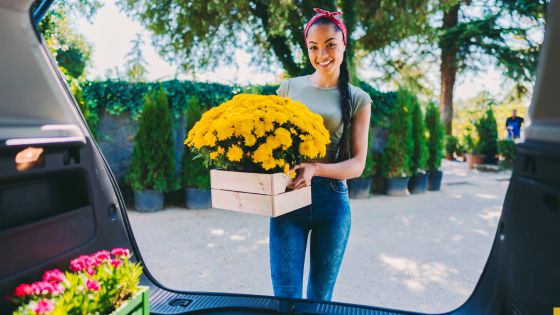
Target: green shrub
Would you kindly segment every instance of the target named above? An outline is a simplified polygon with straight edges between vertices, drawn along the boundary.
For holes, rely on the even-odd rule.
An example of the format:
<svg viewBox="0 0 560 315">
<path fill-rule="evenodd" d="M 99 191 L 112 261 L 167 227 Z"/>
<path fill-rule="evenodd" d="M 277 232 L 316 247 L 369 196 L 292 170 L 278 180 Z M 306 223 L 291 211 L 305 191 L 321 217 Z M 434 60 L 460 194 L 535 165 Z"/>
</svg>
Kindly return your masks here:
<svg viewBox="0 0 560 315">
<path fill-rule="evenodd" d="M 182 158 L 181 180 L 183 187 L 196 188 L 203 190 L 210 190 L 210 177 L 208 168 L 205 167 L 202 159 L 196 158 L 196 154 L 192 152 L 189 148 L 185 147 Z M 186 112 L 186 130 L 185 137 L 195 124 L 200 119 L 202 115 L 207 109 L 201 103 L 198 97 L 194 96 L 189 99 Z"/>
<path fill-rule="evenodd" d="M 139 130 L 135 137 L 135 141 L 130 168 L 126 180 L 136 190 L 154 190 L 162 192 L 169 192 L 178 188 L 178 182 L 175 177 L 175 163 L 173 150 L 172 123 L 171 113 L 168 104 L 167 96 L 164 89 L 161 86 L 159 89 L 148 94 L 144 98 L 144 106 L 140 118 L 140 123 Z"/>
<path fill-rule="evenodd" d="M 372 128 L 369 128 L 368 143 L 368 147 L 365 165 L 364 169 L 362 173 L 359 178 L 364 179 L 373 177 L 376 169 L 376 163 L 375 159 L 374 154 L 371 149 L 372 137 Z"/>
<path fill-rule="evenodd" d="M 515 142 L 511 139 L 506 139 L 498 141 L 498 149 L 499 155 L 503 157 L 503 159 L 501 163 L 502 166 L 506 168 L 512 168 L 513 166 L 513 162 L 515 159 L 517 151 L 516 152 L 516 147 Z"/>
<path fill-rule="evenodd" d="M 386 178 L 396 178 L 410 176 L 411 170 L 410 153 L 413 149 L 412 132 L 412 124 L 411 113 L 409 107 L 412 101 L 413 95 L 409 92 L 399 88 L 393 109 L 390 114 L 389 119 L 388 135 L 386 145 L 383 151 L 382 162 L 380 166 L 381 174 Z"/>
<path fill-rule="evenodd" d="M 412 119 L 412 126 L 413 148 L 410 161 L 411 161 L 411 170 L 413 174 L 419 172 L 423 171 L 427 168 L 428 151 L 426 133 L 426 128 L 421 106 L 416 96 L 411 96 L 411 103 L 410 103 Z"/>
<path fill-rule="evenodd" d="M 427 107 L 426 114 L 426 126 L 428 130 L 428 145 L 429 151 L 427 167 L 428 171 L 436 171 L 440 169 L 441 163 L 443 156 L 444 127 L 441 121 L 440 112 L 437 106 L 432 102 L 430 102 Z"/>
<path fill-rule="evenodd" d="M 450 135 L 446 135 L 446 141 L 445 148 L 446 156 L 453 158 L 455 153 L 459 153 L 459 142 L 457 138 L 457 137 Z"/>
<path fill-rule="evenodd" d="M 477 151 L 489 158 L 496 157 L 498 149 L 497 146 L 497 126 L 493 111 L 491 106 L 489 106 L 485 113 L 485 115 L 479 119 L 475 125 L 478 135 Z"/>
</svg>

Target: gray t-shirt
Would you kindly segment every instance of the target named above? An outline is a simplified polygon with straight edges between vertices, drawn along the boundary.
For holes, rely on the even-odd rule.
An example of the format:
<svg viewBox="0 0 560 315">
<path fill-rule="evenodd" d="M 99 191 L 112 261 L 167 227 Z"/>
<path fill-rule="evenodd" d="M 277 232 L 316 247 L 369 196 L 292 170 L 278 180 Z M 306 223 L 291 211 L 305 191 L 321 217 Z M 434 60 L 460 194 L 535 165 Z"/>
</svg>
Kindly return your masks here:
<svg viewBox="0 0 560 315">
<path fill-rule="evenodd" d="M 343 133 L 343 127 L 342 114 L 340 102 L 340 93 L 337 87 L 327 88 L 322 88 L 315 86 L 311 83 L 310 75 L 290 79 L 283 82 L 276 92 L 278 96 L 289 97 L 306 105 L 311 111 L 320 115 L 323 117 L 325 127 L 329 130 L 331 143 L 327 147 L 327 152 L 326 161 L 333 161 L 338 147 L 338 143 Z M 370 96 L 363 90 L 355 86 L 350 84 L 351 98 L 351 120 L 364 108 L 372 103 Z"/>
</svg>

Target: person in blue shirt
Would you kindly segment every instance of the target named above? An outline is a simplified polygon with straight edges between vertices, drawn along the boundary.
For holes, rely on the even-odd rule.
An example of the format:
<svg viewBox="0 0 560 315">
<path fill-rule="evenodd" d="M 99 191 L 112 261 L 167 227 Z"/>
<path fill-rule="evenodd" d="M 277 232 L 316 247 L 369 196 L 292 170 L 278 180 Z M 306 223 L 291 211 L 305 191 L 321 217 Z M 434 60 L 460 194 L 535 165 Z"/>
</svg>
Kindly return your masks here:
<svg viewBox="0 0 560 315">
<path fill-rule="evenodd" d="M 508 134 L 508 139 L 516 139 L 520 137 L 520 133 L 522 124 L 524 120 L 522 117 L 517 116 L 517 110 L 513 110 L 512 112 L 512 116 L 507 118 L 506 122 L 506 126 Z"/>
</svg>

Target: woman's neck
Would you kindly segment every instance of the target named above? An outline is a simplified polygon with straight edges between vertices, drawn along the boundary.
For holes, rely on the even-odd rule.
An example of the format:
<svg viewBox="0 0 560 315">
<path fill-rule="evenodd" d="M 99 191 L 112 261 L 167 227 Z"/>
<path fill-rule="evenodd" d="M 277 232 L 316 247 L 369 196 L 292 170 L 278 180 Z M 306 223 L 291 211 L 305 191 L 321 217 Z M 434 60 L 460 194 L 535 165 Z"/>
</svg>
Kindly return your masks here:
<svg viewBox="0 0 560 315">
<path fill-rule="evenodd" d="M 340 70 L 338 70 L 335 74 L 331 75 L 322 75 L 318 72 L 314 72 L 310 77 L 311 82 L 316 86 L 322 88 L 329 88 L 336 87 L 338 84 L 340 72 Z"/>
</svg>

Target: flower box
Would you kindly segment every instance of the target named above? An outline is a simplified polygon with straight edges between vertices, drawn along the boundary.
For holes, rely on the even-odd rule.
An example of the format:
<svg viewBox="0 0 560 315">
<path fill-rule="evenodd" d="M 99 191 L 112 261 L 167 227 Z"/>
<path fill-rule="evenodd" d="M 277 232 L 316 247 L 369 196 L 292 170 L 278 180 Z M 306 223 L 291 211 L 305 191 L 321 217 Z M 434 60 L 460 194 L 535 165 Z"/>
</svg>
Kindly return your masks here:
<svg viewBox="0 0 560 315">
<path fill-rule="evenodd" d="M 291 180 L 287 174 L 281 173 L 268 174 L 241 172 L 228 171 L 212 169 L 210 173 L 211 185 L 212 207 L 222 209 L 268 216 L 272 217 L 276 217 L 311 204 L 311 186 L 291 191 L 286 191 L 287 186 Z"/>
<path fill-rule="evenodd" d="M 139 291 L 135 295 L 120 306 L 109 315 L 150 315 L 149 304 L 149 287 L 145 286 L 139 286 Z"/>
</svg>

